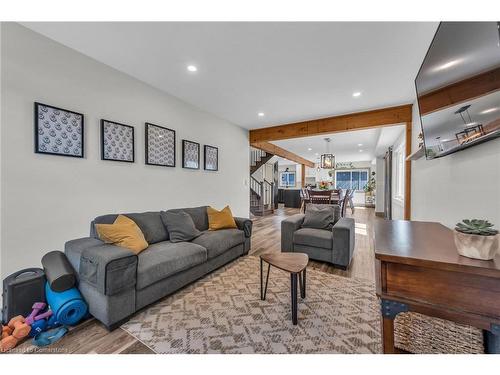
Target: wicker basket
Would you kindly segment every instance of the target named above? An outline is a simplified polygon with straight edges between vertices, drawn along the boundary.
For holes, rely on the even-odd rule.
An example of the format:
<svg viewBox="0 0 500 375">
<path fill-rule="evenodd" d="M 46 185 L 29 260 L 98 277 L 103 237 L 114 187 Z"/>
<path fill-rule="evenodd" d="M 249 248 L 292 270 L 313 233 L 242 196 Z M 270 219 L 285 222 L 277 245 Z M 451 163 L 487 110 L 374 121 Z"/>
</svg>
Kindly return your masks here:
<svg viewBox="0 0 500 375">
<path fill-rule="evenodd" d="M 417 313 L 408 312 L 398 314 L 395 319 L 395 346 L 409 352 L 419 354 L 439 354 L 443 353 L 456 354 L 473 354 L 484 353 L 483 338 L 483 333 L 481 329 L 437 318 L 427 316 Z"/>
</svg>

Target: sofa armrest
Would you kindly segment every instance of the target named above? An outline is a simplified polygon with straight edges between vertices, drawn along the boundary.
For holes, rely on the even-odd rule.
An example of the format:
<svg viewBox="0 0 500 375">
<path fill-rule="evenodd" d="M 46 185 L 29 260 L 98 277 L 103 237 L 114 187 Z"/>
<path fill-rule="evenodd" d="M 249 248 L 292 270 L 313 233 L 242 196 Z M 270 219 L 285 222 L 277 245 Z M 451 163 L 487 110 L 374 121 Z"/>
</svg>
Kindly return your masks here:
<svg viewBox="0 0 500 375">
<path fill-rule="evenodd" d="M 333 256 L 332 263 L 348 267 L 353 255 L 355 243 L 355 220 L 351 218 L 347 218 L 343 217 L 338 220 L 332 228 L 333 236 Z"/>
<path fill-rule="evenodd" d="M 243 231 L 244 231 L 245 235 L 246 238 L 250 238 L 252 234 L 252 230 L 253 224 L 252 220 L 248 219 L 249 218 L 234 217 L 234 219 L 238 228 L 239 229 Z"/>
<path fill-rule="evenodd" d="M 291 216 L 281 222 L 281 250 L 284 252 L 293 252 L 293 235 L 296 230 L 300 229 L 304 219 L 305 214 L 297 214 L 292 216 Z"/>
<path fill-rule="evenodd" d="M 65 246 L 65 252 L 74 266 L 76 254 L 80 254 L 78 268 L 75 267 L 78 271 L 79 280 L 85 282 L 93 287 L 100 293 L 106 295 L 112 295 L 134 288 L 136 284 L 136 278 L 138 257 L 131 251 L 121 247 L 110 244 L 106 244 L 99 240 L 92 238 L 84 238 L 67 242 Z"/>
</svg>

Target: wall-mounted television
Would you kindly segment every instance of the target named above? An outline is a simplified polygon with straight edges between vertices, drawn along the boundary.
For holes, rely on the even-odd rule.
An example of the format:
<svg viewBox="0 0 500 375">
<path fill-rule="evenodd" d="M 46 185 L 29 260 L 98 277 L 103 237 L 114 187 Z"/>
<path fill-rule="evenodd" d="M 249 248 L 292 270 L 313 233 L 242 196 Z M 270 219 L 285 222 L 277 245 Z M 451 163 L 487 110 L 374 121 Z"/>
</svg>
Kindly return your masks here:
<svg viewBox="0 0 500 375">
<path fill-rule="evenodd" d="M 415 80 L 425 150 L 427 159 L 431 159 L 444 156 L 495 138 L 500 137 L 500 22 L 441 22 L 438 28 Z"/>
</svg>

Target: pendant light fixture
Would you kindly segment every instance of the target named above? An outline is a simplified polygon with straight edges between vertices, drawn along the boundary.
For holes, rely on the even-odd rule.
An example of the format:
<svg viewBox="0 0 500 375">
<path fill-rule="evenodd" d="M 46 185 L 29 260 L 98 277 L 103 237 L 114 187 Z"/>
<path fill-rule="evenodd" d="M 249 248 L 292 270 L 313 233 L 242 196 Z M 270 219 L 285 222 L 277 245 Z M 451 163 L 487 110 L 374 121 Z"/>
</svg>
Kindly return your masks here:
<svg viewBox="0 0 500 375">
<path fill-rule="evenodd" d="M 330 145 L 331 139 L 329 138 L 325 138 L 326 146 L 326 153 L 321 155 L 321 168 L 324 169 L 334 169 L 335 167 L 335 157 L 334 155 L 330 153 Z"/>
</svg>

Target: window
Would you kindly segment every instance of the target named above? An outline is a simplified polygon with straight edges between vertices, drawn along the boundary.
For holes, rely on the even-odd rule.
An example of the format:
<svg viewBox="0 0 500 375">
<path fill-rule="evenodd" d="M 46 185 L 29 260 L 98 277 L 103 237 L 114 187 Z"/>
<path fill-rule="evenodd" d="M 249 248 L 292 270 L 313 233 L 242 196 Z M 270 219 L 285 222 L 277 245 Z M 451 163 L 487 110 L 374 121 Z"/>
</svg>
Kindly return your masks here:
<svg viewBox="0 0 500 375">
<path fill-rule="evenodd" d="M 369 170 L 361 169 L 356 170 L 342 170 L 336 171 L 336 178 L 335 180 L 336 184 L 336 188 L 344 189 L 359 190 L 363 190 L 368 182 Z"/>
<path fill-rule="evenodd" d="M 393 169 L 394 179 L 394 183 L 393 187 L 394 191 L 394 198 L 403 202 L 404 198 L 404 166 L 405 160 L 404 153 L 405 155 L 404 148 L 404 144 L 400 144 L 393 153 L 393 157 L 394 165 Z"/>
<path fill-rule="evenodd" d="M 280 173 L 280 186 L 287 187 L 294 187 L 296 183 L 295 182 L 295 172 L 290 172 L 286 171 Z"/>
</svg>

